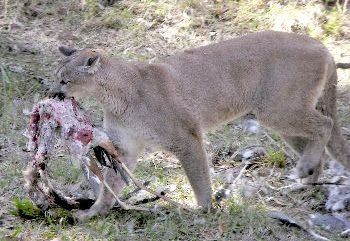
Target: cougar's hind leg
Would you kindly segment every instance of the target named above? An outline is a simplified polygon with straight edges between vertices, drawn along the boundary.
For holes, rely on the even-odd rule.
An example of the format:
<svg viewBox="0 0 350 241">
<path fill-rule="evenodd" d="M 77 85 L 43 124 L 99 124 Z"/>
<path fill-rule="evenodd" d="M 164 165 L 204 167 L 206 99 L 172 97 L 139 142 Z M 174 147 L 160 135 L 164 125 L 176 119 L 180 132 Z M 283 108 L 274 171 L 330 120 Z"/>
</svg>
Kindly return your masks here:
<svg viewBox="0 0 350 241">
<path fill-rule="evenodd" d="M 306 145 L 308 141 L 306 138 L 301 137 L 297 137 L 282 135 L 283 140 L 294 150 L 299 157 L 301 157 L 304 151 Z"/>
<path fill-rule="evenodd" d="M 276 131 L 283 136 L 302 137 L 305 146 L 300 159 L 297 165 L 297 174 L 299 178 L 307 178 L 314 175 L 315 172 L 320 168 L 321 158 L 324 152 L 325 146 L 329 140 L 332 129 L 333 123 L 332 119 L 323 115 L 315 110 L 296 109 L 295 111 L 289 110 L 283 113 L 279 112 L 266 112 L 262 114 L 257 114 L 257 118 L 263 125 Z M 294 141 L 295 148 L 300 150 L 300 144 Z M 293 139 L 289 139 L 290 142 Z"/>
<path fill-rule="evenodd" d="M 303 153 L 308 141 L 306 138 L 299 137 L 283 136 L 282 137 L 287 144 L 297 153 L 299 158 L 303 155 Z M 318 165 L 315 169 L 313 175 L 311 175 L 303 180 L 303 182 L 308 183 L 312 183 L 317 182 L 318 179 L 321 174 L 322 174 L 323 170 L 324 161 L 326 157 L 325 152 L 324 152 L 320 159 L 320 163 Z"/>
<path fill-rule="evenodd" d="M 342 164 L 346 168 L 350 171 L 350 146 L 348 140 L 345 139 L 341 132 L 341 128 L 337 114 L 337 72 L 334 67 L 332 74 L 328 78 L 327 82 L 322 95 L 319 99 L 316 108 L 323 114 L 332 118 L 334 123 L 331 136 L 327 144 L 327 151 L 330 156 Z"/>
</svg>

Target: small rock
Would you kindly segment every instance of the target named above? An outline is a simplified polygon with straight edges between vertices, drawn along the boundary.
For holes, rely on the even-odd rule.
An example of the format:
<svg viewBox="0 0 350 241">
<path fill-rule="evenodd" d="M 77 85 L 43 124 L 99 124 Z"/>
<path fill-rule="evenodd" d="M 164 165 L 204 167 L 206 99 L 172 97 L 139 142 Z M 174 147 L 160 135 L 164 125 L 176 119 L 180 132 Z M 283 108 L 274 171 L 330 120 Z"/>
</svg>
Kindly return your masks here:
<svg viewBox="0 0 350 241">
<path fill-rule="evenodd" d="M 250 158 L 254 155 L 254 151 L 252 150 L 247 150 L 242 153 L 242 157 L 245 159 L 249 159 Z"/>
<path fill-rule="evenodd" d="M 175 184 L 172 184 L 168 185 L 168 191 L 170 192 L 174 192 L 176 189 L 177 188 Z"/>
<path fill-rule="evenodd" d="M 258 191 L 259 190 L 259 186 L 255 186 L 251 184 L 246 184 L 248 185 L 242 185 L 239 187 L 240 195 L 245 198 L 249 198 L 254 196 Z"/>
<path fill-rule="evenodd" d="M 196 225 L 204 225 L 206 222 L 207 221 L 203 218 L 198 218 L 196 219 L 192 222 Z"/>
<path fill-rule="evenodd" d="M 9 30 L 15 30 L 22 29 L 23 28 L 23 24 L 17 23 L 11 23 L 9 26 Z"/>
<path fill-rule="evenodd" d="M 224 188 L 220 189 L 216 192 L 214 196 L 215 196 L 215 199 L 216 203 L 220 204 L 219 203 L 224 199 L 227 199 L 231 194 L 231 190 L 227 188 Z"/>
<path fill-rule="evenodd" d="M 336 211 L 346 210 L 350 210 L 350 172 L 344 169 L 344 167 L 337 162 L 333 160 L 329 162 L 329 168 L 325 172 L 326 175 L 332 177 L 330 182 L 340 184 L 338 185 L 329 185 L 328 190 L 328 195 L 327 200 L 325 205 L 327 210 Z"/>
<path fill-rule="evenodd" d="M 319 226 L 328 231 L 333 232 L 342 232 L 350 228 L 350 222 L 343 217 L 339 215 L 340 216 L 335 216 L 331 214 L 321 214 L 317 213 L 315 214 L 311 214 L 310 217 L 310 224 L 314 226 Z"/>
<path fill-rule="evenodd" d="M 61 241 L 61 239 L 59 238 L 55 238 L 50 241 Z"/>
<path fill-rule="evenodd" d="M 231 157 L 232 160 L 237 161 L 250 161 L 261 158 L 262 157 L 266 155 L 266 150 L 261 146 L 250 146 L 243 149 L 238 152 L 234 153 Z"/>
<path fill-rule="evenodd" d="M 135 230 L 135 225 L 133 221 L 130 221 L 126 223 L 126 228 L 129 235 L 130 235 L 134 234 Z"/>
<path fill-rule="evenodd" d="M 8 45 L 7 48 L 8 52 L 10 52 L 16 54 L 22 53 L 31 54 L 35 55 L 36 53 L 37 52 L 33 50 L 28 47 L 24 44 L 15 43 L 11 45 Z"/>
<path fill-rule="evenodd" d="M 261 127 L 258 121 L 254 119 L 247 119 L 249 120 L 245 120 L 242 125 L 243 126 L 243 130 L 247 132 L 249 132 L 255 134 L 259 134 L 261 131 Z"/>
</svg>

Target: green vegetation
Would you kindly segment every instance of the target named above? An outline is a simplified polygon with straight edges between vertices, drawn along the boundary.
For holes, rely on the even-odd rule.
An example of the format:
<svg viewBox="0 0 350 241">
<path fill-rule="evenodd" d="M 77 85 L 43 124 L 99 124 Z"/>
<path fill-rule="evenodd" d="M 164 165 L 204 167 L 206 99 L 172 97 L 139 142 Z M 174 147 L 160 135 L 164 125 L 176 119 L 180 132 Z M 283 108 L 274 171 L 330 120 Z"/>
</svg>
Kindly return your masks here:
<svg viewBox="0 0 350 241">
<path fill-rule="evenodd" d="M 345 15 L 341 10 L 333 9 L 329 15 L 328 14 L 328 18 L 326 22 L 323 26 L 324 31 L 326 36 L 330 36 L 337 37 L 341 36 L 343 27 L 344 25 L 344 21 Z"/>
<path fill-rule="evenodd" d="M 122 28 L 129 28 L 137 23 L 133 23 L 133 14 L 131 10 L 127 6 L 120 3 L 106 8 L 102 7 L 98 0 L 87 0 L 84 7 L 84 15 L 87 22 L 86 28 L 88 29 L 91 27 L 103 27 L 111 29 L 118 30 Z"/>
<path fill-rule="evenodd" d="M 18 116 L 22 115 L 23 108 L 28 108 L 31 104 L 35 95 L 33 97 L 33 93 L 40 93 L 40 84 L 37 80 L 29 79 L 22 75 L 9 70 L 0 64 L 0 134 L 4 131 L 18 130 L 23 129 L 24 125 L 23 119 Z"/>
<path fill-rule="evenodd" d="M 266 158 L 267 163 L 271 166 L 274 166 L 280 168 L 285 168 L 287 163 L 286 160 L 287 162 L 285 155 L 283 151 L 276 151 L 268 150 Z"/>
<path fill-rule="evenodd" d="M 28 198 L 20 199 L 22 198 L 15 197 L 12 201 L 12 206 L 10 209 L 11 214 L 24 220 L 33 220 L 34 222 L 38 222 L 45 221 L 48 225 L 52 225 L 54 226 L 58 224 L 63 225 L 72 224 L 73 220 L 72 213 L 66 210 L 59 208 L 51 209 L 47 211 L 43 211 L 40 209 Z"/>
<path fill-rule="evenodd" d="M 96 0 L 85 0 L 85 9 L 86 17 L 87 19 L 91 19 L 91 18 L 95 17 L 100 14 L 101 8 L 100 10 L 99 2 Z"/>
<path fill-rule="evenodd" d="M 25 219 L 35 219 L 42 218 L 44 214 L 40 209 L 33 204 L 31 200 L 27 198 L 23 199 L 18 198 L 14 198 L 12 202 L 13 203 L 13 207 L 11 211 L 10 210 L 11 214 Z"/>
</svg>

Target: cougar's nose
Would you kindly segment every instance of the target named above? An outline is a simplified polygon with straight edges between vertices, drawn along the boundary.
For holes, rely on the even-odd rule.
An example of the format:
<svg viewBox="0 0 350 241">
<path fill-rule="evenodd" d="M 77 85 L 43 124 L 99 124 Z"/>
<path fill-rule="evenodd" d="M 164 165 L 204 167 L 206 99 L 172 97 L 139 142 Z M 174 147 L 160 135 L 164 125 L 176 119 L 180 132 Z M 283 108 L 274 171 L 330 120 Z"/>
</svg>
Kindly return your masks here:
<svg viewBox="0 0 350 241">
<path fill-rule="evenodd" d="M 56 92 L 53 98 L 57 98 L 56 97 L 60 100 L 64 100 L 66 96 L 63 92 L 58 92 L 57 94 Z"/>
</svg>

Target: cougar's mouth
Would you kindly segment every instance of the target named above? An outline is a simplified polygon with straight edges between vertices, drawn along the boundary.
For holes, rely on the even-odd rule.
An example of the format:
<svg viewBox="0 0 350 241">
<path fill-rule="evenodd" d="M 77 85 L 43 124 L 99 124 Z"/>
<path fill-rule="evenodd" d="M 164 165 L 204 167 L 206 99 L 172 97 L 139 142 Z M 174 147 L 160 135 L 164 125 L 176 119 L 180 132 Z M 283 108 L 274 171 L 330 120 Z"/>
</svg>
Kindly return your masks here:
<svg viewBox="0 0 350 241">
<path fill-rule="evenodd" d="M 71 83 L 71 81 L 67 81 L 61 80 L 60 83 L 62 86 L 67 84 L 70 83 Z"/>
<path fill-rule="evenodd" d="M 49 97 L 55 99 L 53 98 L 58 98 L 60 100 L 64 100 L 66 98 L 66 94 L 62 92 L 51 92 L 53 93 L 49 93 Z"/>
</svg>

